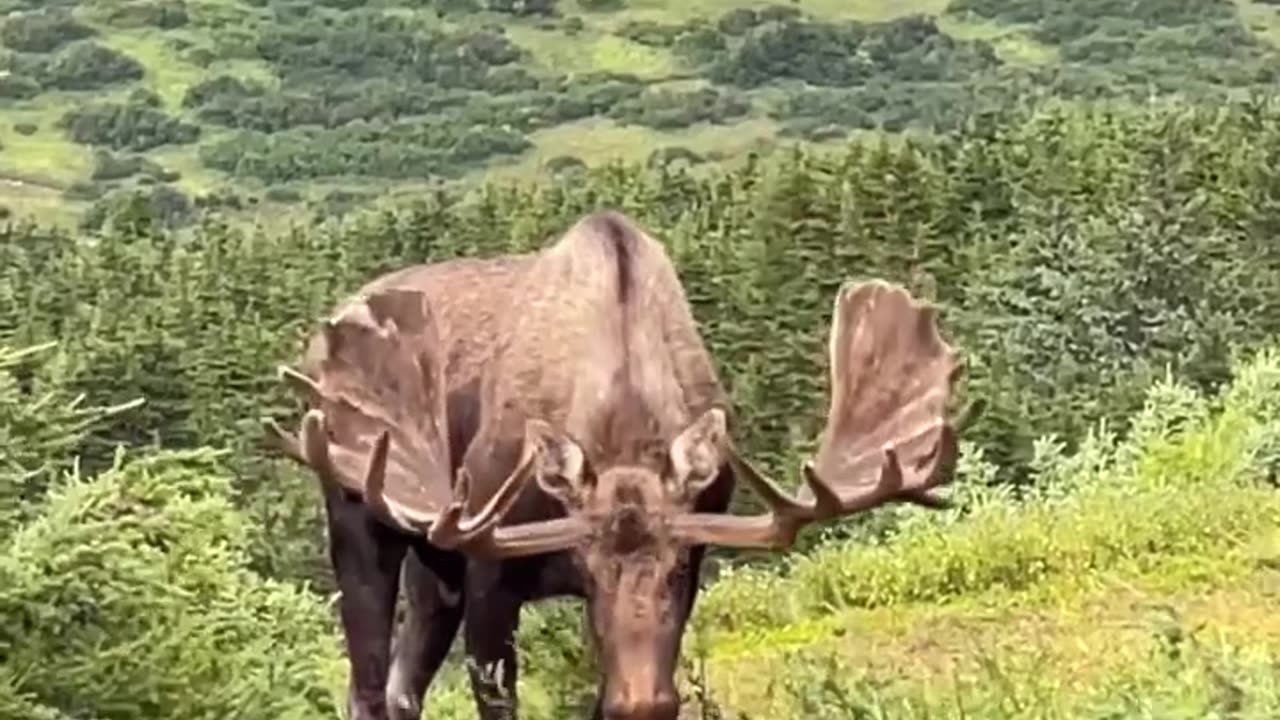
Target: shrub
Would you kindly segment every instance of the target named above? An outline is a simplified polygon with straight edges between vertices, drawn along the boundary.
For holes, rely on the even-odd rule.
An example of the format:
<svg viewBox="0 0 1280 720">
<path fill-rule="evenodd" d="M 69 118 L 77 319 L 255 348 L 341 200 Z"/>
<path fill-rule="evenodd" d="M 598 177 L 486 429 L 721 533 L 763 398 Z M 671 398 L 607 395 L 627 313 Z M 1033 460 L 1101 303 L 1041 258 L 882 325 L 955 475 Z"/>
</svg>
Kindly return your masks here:
<svg viewBox="0 0 1280 720">
<path fill-rule="evenodd" d="M 11 692 L 52 717 L 97 714 L 109 707 L 114 718 L 234 717 L 247 707 L 271 717 L 307 719 L 334 712 L 334 679 L 341 676 L 341 657 L 330 614 L 319 600 L 300 590 L 258 576 L 246 567 L 252 532 L 232 505 L 232 488 L 225 470 L 210 452 L 190 452 L 138 458 L 117 464 L 96 478 L 69 477 L 52 492 L 37 516 L 0 540 L 0 648 L 1 697 Z"/>
<path fill-rule="evenodd" d="M 0 43 L 15 51 L 34 53 L 48 53 L 68 43 L 87 38 L 95 34 L 91 28 L 78 21 L 67 11 L 58 9 L 12 15 L 0 23 Z"/>
<path fill-rule="evenodd" d="M 188 144 L 197 141 L 201 128 L 170 116 L 149 104 L 133 101 L 125 103 L 98 103 L 71 110 L 59 120 L 59 127 L 63 128 L 69 138 L 78 143 L 103 146 L 118 150 L 141 152 L 166 144 Z"/>
<path fill-rule="evenodd" d="M 123 28 L 139 28 L 152 27 L 165 30 L 183 27 L 191 21 L 185 0 L 133 0 L 113 5 L 98 11 L 98 15 L 110 25 Z"/>
<path fill-rule="evenodd" d="M 88 90 L 141 79 L 143 75 L 143 68 L 137 61 L 127 55 L 90 41 L 80 41 L 70 45 L 54 56 L 41 67 L 40 79 L 43 85 L 64 90 Z"/>
<path fill-rule="evenodd" d="M 691 91 L 651 91 L 637 97 L 620 102 L 609 110 L 608 115 L 622 122 L 664 129 L 682 128 L 700 122 L 721 123 L 742 117 L 750 111 L 749 103 L 732 95 L 708 88 Z"/>
<path fill-rule="evenodd" d="M 28 99 L 40 94 L 42 88 L 38 82 L 32 78 L 20 75 L 11 75 L 0 76 L 0 99 L 23 100 Z"/>
</svg>

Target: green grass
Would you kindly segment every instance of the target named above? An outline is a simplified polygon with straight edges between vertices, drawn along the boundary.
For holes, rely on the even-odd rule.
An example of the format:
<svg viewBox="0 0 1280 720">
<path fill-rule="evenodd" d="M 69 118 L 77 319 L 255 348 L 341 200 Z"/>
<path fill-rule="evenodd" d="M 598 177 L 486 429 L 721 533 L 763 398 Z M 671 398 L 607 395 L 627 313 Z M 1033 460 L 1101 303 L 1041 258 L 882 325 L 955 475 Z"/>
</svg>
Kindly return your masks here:
<svg viewBox="0 0 1280 720">
<path fill-rule="evenodd" d="M 53 93 L 20 103 L 15 103 L 0 116 L 0 143 L 4 143 L 0 155 L 0 173 L 6 176 L 33 179 L 47 185 L 64 186 L 78 179 L 86 178 L 93 168 L 92 148 L 71 142 L 55 124 L 64 114 L 82 100 L 64 93 Z M 21 123 L 32 123 L 38 129 L 33 135 L 23 135 L 14 128 Z"/>
<path fill-rule="evenodd" d="M 517 45 L 530 52 L 535 61 L 541 68 L 566 73 L 606 72 L 629 73 L 641 78 L 667 78 L 677 71 L 677 63 L 667 50 L 641 44 L 615 35 L 589 30 L 571 36 L 561 32 L 524 25 L 511 25 L 505 32 Z"/>
<path fill-rule="evenodd" d="M 1275 5 L 1253 0 L 1234 0 L 1247 27 L 1273 43 L 1280 44 L 1280 9 Z"/>
<path fill-rule="evenodd" d="M 591 166 L 606 164 L 611 161 L 644 162 L 655 149 L 676 146 L 687 148 L 706 157 L 730 157 L 772 141 L 776 134 L 777 124 L 770 120 L 757 118 L 729 125 L 702 124 L 675 132 L 663 132 L 637 126 L 624 126 L 607 119 L 594 118 L 535 132 L 532 136 L 535 148 L 514 162 L 477 170 L 472 179 L 522 180 L 540 176 L 548 159 L 571 154 Z"/>
<path fill-rule="evenodd" d="M 1059 58 L 1056 48 L 1043 44 L 1030 37 L 1025 28 L 973 20 L 959 20 L 947 15 L 939 19 L 939 26 L 948 34 L 958 39 L 967 40 L 984 40 L 990 43 L 1002 61 L 1014 64 L 1036 65 L 1054 63 Z"/>
<path fill-rule="evenodd" d="M 987 597 L 932 606 L 911 606 L 846 612 L 825 623 L 820 632 L 800 640 L 730 654 L 716 647 L 707 661 L 709 684 L 722 707 L 765 717 L 802 717 L 798 693 L 821 693 L 821 684 L 834 682 L 839 689 L 829 694 L 866 693 L 884 700 L 912 698 L 917 706 L 907 717 L 925 717 L 925 707 L 937 715 L 1002 693 L 1004 701 L 1033 708 L 1036 717 L 1078 717 L 1108 682 L 1138 669 L 1150 670 L 1148 679 L 1155 680 L 1156 668 L 1143 668 L 1161 648 L 1161 630 L 1173 623 L 1193 629 L 1217 650 L 1233 648 L 1280 658 L 1280 622 L 1272 611 L 1280 572 L 1263 568 L 1239 576 L 1218 576 L 1171 590 L 1165 573 L 1176 575 L 1191 566 L 1217 565 L 1209 557 L 1187 557 L 1137 577 L 1113 573 L 1046 584 L 1025 595 L 998 593 Z M 1186 679 L 1168 678 L 1165 683 L 1181 682 L 1189 690 Z"/>
<path fill-rule="evenodd" d="M 31 184 L 15 179 L 0 179 L 0 205 L 8 209 L 15 217 L 28 218 L 44 226 L 73 227 L 76 223 L 80 213 L 86 208 L 86 204 L 66 200 L 60 190 Z"/>
</svg>

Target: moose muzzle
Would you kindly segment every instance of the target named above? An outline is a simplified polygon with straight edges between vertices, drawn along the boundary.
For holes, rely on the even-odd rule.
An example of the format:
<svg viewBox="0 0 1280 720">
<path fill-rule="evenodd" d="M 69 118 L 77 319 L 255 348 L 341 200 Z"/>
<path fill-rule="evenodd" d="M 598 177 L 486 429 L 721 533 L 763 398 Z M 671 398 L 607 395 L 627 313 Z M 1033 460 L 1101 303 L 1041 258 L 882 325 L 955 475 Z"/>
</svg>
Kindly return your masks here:
<svg viewBox="0 0 1280 720">
<path fill-rule="evenodd" d="M 679 700 L 674 687 L 668 684 L 664 686 L 654 687 L 651 681 L 642 685 L 623 680 L 617 684 L 606 688 L 603 708 L 604 720 L 676 720 L 679 709 Z"/>
</svg>

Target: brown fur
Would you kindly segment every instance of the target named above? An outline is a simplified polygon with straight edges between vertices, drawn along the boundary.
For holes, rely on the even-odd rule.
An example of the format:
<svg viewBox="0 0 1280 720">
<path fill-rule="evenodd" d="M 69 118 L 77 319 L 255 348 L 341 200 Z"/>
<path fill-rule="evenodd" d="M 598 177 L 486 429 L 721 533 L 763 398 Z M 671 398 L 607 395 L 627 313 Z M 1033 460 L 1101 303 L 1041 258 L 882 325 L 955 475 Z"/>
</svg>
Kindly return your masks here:
<svg viewBox="0 0 1280 720">
<path fill-rule="evenodd" d="M 607 625 L 623 597 L 663 595 L 661 608 L 636 599 L 630 616 L 644 621 L 626 634 L 633 646 L 639 632 L 661 630 L 646 647 L 662 656 L 647 660 L 649 689 L 621 688 L 622 699 L 598 709 L 598 717 L 649 718 L 646 695 L 659 690 L 674 698 L 670 680 L 683 623 L 692 605 L 701 550 L 660 550 L 651 518 L 672 502 L 661 482 L 671 441 L 704 409 L 724 405 L 725 395 L 697 330 L 676 274 L 661 245 L 616 212 L 601 212 L 584 218 L 553 244 L 536 254 L 450 261 L 407 268 L 376 279 L 335 308 L 334 317 L 342 317 L 366 298 L 397 288 L 423 293 L 434 317 L 438 347 L 413 347 L 408 350 L 444 358 L 452 467 L 465 467 L 471 478 L 470 508 L 477 509 L 494 493 L 515 464 L 526 418 L 539 418 L 582 445 L 593 474 L 606 474 L 600 490 L 580 499 L 599 529 L 589 557 L 548 556 L 501 562 L 471 558 L 465 578 L 467 652 L 482 666 L 496 660 L 514 664 L 512 632 L 521 602 L 551 595 L 608 596 L 592 610 L 593 626 Z M 418 673 L 409 664 L 431 662 L 429 649 L 452 637 L 451 616 L 440 611 L 449 593 L 448 568 L 439 571 L 440 553 L 387 529 L 367 538 L 371 516 L 356 499 L 329 493 L 330 532 L 339 580 L 351 608 L 345 626 L 352 664 L 352 713 L 359 718 L 385 718 L 380 684 L 386 684 L 387 660 L 378 660 L 383 625 L 365 622 L 375 605 L 358 600 L 379 577 L 365 578 L 372 560 L 339 562 L 346 547 L 358 546 L 397 557 L 396 544 L 414 545 L 414 572 L 405 573 L 406 590 L 415 601 L 399 637 L 388 697 L 391 717 L 413 716 L 434 668 Z M 562 504 L 552 495 L 531 490 L 505 521 L 511 524 L 564 514 Z M 698 509 L 724 511 L 733 485 L 727 470 L 715 489 L 699 497 Z M 479 674 L 474 677 L 482 719 L 505 717 L 503 707 L 484 698 L 499 688 Z M 310 341 L 301 367 L 305 374 L 317 377 L 329 351 L 320 333 Z M 391 318 L 403 327 L 419 321 L 397 306 Z M 601 645 L 614 645 L 607 626 L 595 636 Z M 514 667 L 504 669 L 506 690 L 514 692 Z M 605 671 L 617 676 L 622 660 L 616 658 Z M 435 625 L 420 618 L 433 613 L 444 619 Z"/>
<path fill-rule="evenodd" d="M 671 261 L 661 245 L 619 213 L 601 211 L 583 219 L 538 254 L 415 267 L 376 280 L 344 305 L 307 352 L 307 376 L 291 377 L 316 406 L 304 419 L 301 442 L 280 433 L 286 447 L 324 479 L 333 564 L 343 596 L 340 606 L 352 669 L 352 710 L 357 719 L 388 717 L 412 718 L 462 619 L 481 720 L 515 717 L 515 634 L 522 603 L 556 595 L 583 596 L 601 664 L 602 686 L 595 717 L 607 720 L 675 720 L 679 708 L 673 678 L 683 631 L 693 605 L 705 543 L 742 547 L 787 547 L 804 525 L 898 501 L 945 506 L 930 490 L 948 478 L 957 440 L 944 411 L 959 369 L 955 351 L 939 336 L 935 313 L 900 288 L 878 282 L 845 285 L 835 300 L 830 346 L 832 398 L 816 459 L 805 467 L 809 494 L 793 498 L 754 471 L 729 442 L 726 398 Z M 412 611 L 390 661 L 387 648 L 400 563 L 413 547 L 405 580 Z M 740 478 L 762 495 L 771 512 L 747 519 L 724 515 L 735 482 Z M 500 664 L 500 681 L 483 672 Z M 449 487 L 453 472 L 466 481 Z"/>
</svg>

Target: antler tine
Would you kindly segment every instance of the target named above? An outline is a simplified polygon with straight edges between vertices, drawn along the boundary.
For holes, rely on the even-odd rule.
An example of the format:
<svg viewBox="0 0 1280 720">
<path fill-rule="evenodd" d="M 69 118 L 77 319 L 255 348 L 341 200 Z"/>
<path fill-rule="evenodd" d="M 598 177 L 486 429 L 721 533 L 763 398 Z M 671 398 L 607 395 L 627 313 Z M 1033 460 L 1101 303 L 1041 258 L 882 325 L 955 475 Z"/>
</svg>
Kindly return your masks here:
<svg viewBox="0 0 1280 720">
<path fill-rule="evenodd" d="M 500 522 L 510 511 L 533 476 L 538 456 L 542 449 L 531 426 L 527 430 L 519 461 L 516 467 L 485 506 L 475 515 L 469 519 L 464 519 L 465 509 L 469 503 L 471 490 L 471 477 L 465 468 L 460 468 L 457 477 L 458 481 L 455 486 L 455 500 L 446 508 L 430 531 L 429 540 L 438 547 L 449 549 L 488 543 Z"/>
<path fill-rule="evenodd" d="M 467 553 L 495 558 L 511 558 L 559 551 L 573 546 L 590 533 L 590 527 L 583 518 L 571 512 L 565 517 L 506 526 L 499 525 L 514 506 L 525 488 L 545 467 L 540 464 L 549 450 L 546 443 L 553 431 L 549 425 L 539 420 L 531 420 L 526 423 L 525 437 L 519 463 L 485 507 L 469 520 L 463 521 L 463 514 L 470 495 L 470 477 L 464 470 L 459 473 L 455 501 L 441 515 L 430 536 L 432 543 L 443 548 L 463 548 Z"/>
<path fill-rule="evenodd" d="M 297 463 L 306 464 L 306 460 L 303 454 L 298 438 L 283 428 L 274 419 L 266 418 L 261 421 L 267 436 L 268 442 L 278 450 Z"/>
<path fill-rule="evenodd" d="M 365 500 L 371 507 L 394 519 L 407 529 L 417 529 L 416 525 L 393 510 L 387 499 L 385 490 L 386 474 L 390 445 L 390 430 L 383 430 L 377 437 L 369 458 L 364 480 L 362 484 Z"/>
<path fill-rule="evenodd" d="M 289 386 L 292 391 L 302 399 L 315 405 L 323 396 L 323 392 L 315 380 L 294 368 L 282 365 L 278 367 L 278 375 Z"/>
<path fill-rule="evenodd" d="M 333 465 L 329 450 L 325 417 L 323 411 L 313 408 L 305 414 L 302 421 L 300 444 L 304 461 L 327 483 L 345 486 Z"/>
<path fill-rule="evenodd" d="M 820 477 L 812 460 L 806 462 L 803 467 L 805 479 L 815 497 L 812 513 L 812 520 L 821 520 L 878 506 L 903 491 L 904 483 L 902 467 L 896 451 L 893 447 L 886 447 L 883 452 L 884 457 L 879 476 L 874 485 L 849 498 L 842 499 L 837 491 Z"/>
</svg>

